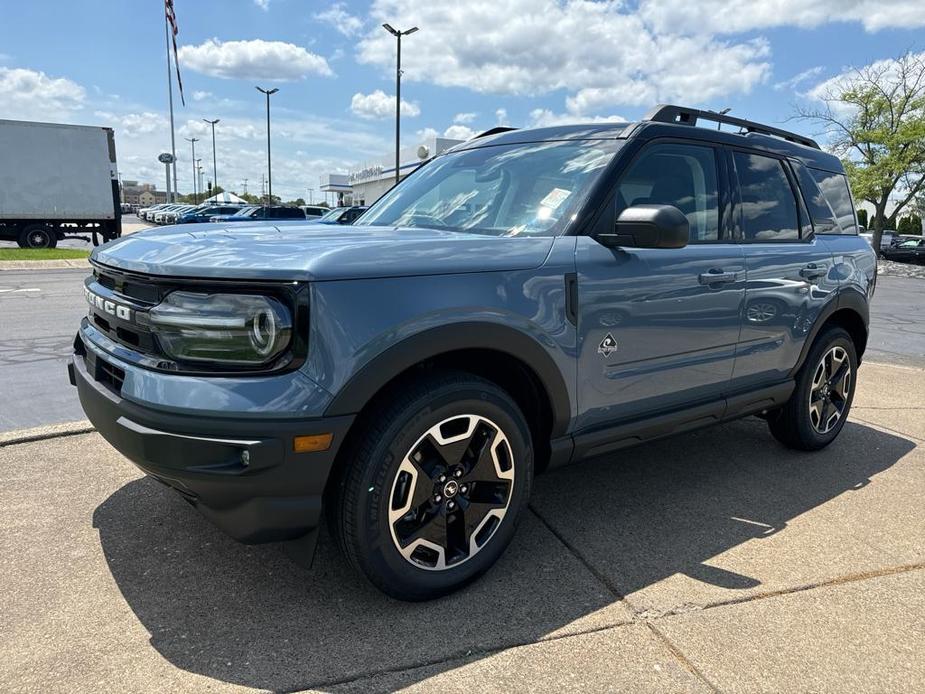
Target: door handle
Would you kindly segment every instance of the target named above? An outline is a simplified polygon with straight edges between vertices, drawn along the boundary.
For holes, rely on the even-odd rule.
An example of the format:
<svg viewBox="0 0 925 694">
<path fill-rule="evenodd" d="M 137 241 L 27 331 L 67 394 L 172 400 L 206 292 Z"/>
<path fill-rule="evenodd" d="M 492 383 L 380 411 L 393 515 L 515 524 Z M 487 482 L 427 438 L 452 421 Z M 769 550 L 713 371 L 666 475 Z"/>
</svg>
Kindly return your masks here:
<svg viewBox="0 0 925 694">
<path fill-rule="evenodd" d="M 733 272 L 726 272 L 715 270 L 710 271 L 699 275 L 699 280 L 700 284 L 708 285 L 726 283 L 732 283 L 738 281 L 737 273 Z"/>
<path fill-rule="evenodd" d="M 828 271 L 823 267 L 818 267 L 815 263 L 811 263 L 800 270 L 799 275 L 805 279 L 817 279 L 826 275 Z"/>
</svg>

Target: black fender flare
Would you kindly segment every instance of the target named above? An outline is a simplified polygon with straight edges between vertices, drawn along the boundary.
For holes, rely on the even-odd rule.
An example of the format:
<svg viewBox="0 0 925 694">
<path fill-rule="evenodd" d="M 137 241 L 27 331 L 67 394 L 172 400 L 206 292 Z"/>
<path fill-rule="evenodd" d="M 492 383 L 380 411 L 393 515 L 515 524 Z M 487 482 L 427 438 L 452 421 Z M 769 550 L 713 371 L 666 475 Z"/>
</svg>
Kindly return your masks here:
<svg viewBox="0 0 925 694">
<path fill-rule="evenodd" d="M 809 352 L 823 326 L 837 311 L 849 310 L 857 314 L 862 321 L 865 327 L 869 326 L 869 303 L 867 297 L 861 292 L 856 289 L 843 288 L 839 291 L 837 299 L 828 303 L 823 309 L 815 321 L 812 328 L 805 341 L 800 354 L 799 360 L 791 372 L 791 376 L 795 376 L 802 367 Z"/>
<path fill-rule="evenodd" d="M 468 349 L 488 349 L 504 353 L 518 359 L 533 371 L 548 395 L 552 414 L 552 437 L 566 433 L 571 416 L 571 404 L 568 390 L 562 374 L 552 357 L 536 339 L 521 331 L 505 325 L 486 322 L 462 322 L 431 328 L 410 336 L 384 350 L 364 364 L 335 395 L 325 412 L 325 416 L 337 416 L 358 413 L 380 389 L 395 377 L 414 365 L 446 353 Z"/>
</svg>

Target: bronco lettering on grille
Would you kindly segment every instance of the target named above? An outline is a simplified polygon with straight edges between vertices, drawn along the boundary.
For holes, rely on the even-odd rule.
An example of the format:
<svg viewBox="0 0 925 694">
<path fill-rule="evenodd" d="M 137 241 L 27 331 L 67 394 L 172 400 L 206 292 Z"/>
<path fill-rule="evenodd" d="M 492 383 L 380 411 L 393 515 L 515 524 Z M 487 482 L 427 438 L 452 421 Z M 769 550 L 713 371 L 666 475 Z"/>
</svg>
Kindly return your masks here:
<svg viewBox="0 0 925 694">
<path fill-rule="evenodd" d="M 107 314 L 115 316 L 120 319 L 126 321 L 132 321 L 132 314 L 133 312 L 131 308 L 100 296 L 92 292 L 86 287 L 84 287 L 86 298 L 89 305 L 100 310 Z"/>
</svg>

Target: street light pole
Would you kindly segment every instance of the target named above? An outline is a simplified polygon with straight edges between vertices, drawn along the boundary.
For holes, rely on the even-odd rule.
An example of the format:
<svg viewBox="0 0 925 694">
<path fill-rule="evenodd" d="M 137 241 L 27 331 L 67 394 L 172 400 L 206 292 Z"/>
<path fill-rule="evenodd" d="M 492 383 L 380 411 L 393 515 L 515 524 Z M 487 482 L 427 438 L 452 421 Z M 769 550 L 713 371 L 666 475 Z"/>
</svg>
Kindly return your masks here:
<svg viewBox="0 0 925 694">
<path fill-rule="evenodd" d="M 184 138 L 191 143 L 192 156 L 193 172 L 193 194 L 194 204 L 198 203 L 197 187 L 196 176 L 196 167 L 195 146 L 195 142 L 199 141 L 198 138 Z"/>
<path fill-rule="evenodd" d="M 215 125 L 220 122 L 220 119 L 208 120 L 210 119 L 201 119 L 205 122 L 211 125 L 212 134 L 213 166 L 213 185 L 217 186 L 217 168 L 216 164 L 215 133 Z"/>
<path fill-rule="evenodd" d="M 396 112 L 395 135 L 395 183 L 397 184 L 400 180 L 400 119 L 401 97 L 401 39 L 403 35 L 406 36 L 418 31 L 418 26 L 405 31 L 397 30 L 389 24 L 386 23 L 382 25 L 389 33 L 396 37 L 397 43 L 396 80 Z"/>
<path fill-rule="evenodd" d="M 267 186 L 268 190 L 267 197 L 267 205 L 272 204 L 272 184 L 271 161 L 270 115 L 270 96 L 278 92 L 278 88 L 267 90 L 257 86 L 256 89 L 266 95 L 267 134 L 267 155 L 268 165 Z"/>
</svg>

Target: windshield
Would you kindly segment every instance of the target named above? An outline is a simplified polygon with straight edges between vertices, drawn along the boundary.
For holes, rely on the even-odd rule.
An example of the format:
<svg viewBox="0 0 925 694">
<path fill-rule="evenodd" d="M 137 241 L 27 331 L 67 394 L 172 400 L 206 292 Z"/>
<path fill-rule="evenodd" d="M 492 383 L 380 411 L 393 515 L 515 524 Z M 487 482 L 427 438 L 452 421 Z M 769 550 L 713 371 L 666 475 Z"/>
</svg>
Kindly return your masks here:
<svg viewBox="0 0 925 694">
<path fill-rule="evenodd" d="M 232 216 L 238 217 L 247 216 L 251 216 L 259 207 L 246 207 L 234 213 Z"/>
<path fill-rule="evenodd" d="M 344 211 L 348 209 L 347 207 L 339 207 L 331 210 L 326 213 L 317 220 L 321 221 L 337 219 Z"/>
<path fill-rule="evenodd" d="M 380 199 L 356 222 L 357 226 L 389 226 L 418 227 L 499 236 L 533 235 L 546 236 L 561 234 L 572 220 L 589 189 L 623 143 L 615 140 L 568 140 L 482 147 L 441 156 L 419 169 Z"/>
</svg>

